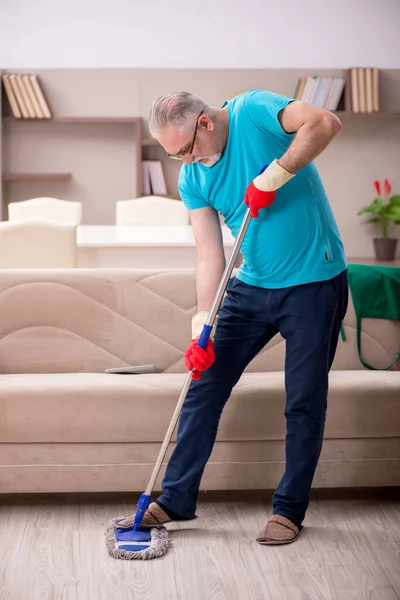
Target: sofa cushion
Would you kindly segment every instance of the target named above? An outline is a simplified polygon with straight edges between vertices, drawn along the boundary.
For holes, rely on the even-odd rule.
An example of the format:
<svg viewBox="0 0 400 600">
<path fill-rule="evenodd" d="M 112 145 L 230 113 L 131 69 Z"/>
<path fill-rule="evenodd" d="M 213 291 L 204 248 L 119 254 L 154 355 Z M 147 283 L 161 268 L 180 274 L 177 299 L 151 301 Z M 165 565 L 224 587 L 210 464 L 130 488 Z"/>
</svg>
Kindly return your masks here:
<svg viewBox="0 0 400 600">
<path fill-rule="evenodd" d="M 161 442 L 175 407 L 184 379 L 184 374 L 115 375 L 82 373 L 78 374 L 28 375 L 0 375 L 0 435 L 3 443 L 91 443 Z M 400 429 L 400 378 L 397 372 L 344 371 L 331 372 L 329 402 L 326 436 L 331 438 L 384 437 L 397 436 Z M 285 435 L 284 402 L 284 376 L 282 372 L 245 373 L 237 384 L 222 416 L 218 437 L 219 441 L 250 440 L 283 440 Z"/>
<path fill-rule="evenodd" d="M 186 370 L 183 356 L 189 340 L 191 318 L 196 309 L 195 270 L 103 269 L 80 269 L 38 270 L 3 270 L 0 280 L 0 373 L 36 373 L 103 372 L 106 368 L 143 364 L 154 364 L 159 372 L 182 373 Z M 384 368 L 397 356 L 400 346 L 400 321 L 376 320 L 364 319 L 363 324 L 362 346 L 364 360 L 378 368 Z M 346 342 L 340 340 L 333 369 L 346 370 L 363 369 L 357 354 L 355 313 L 350 299 L 349 307 L 344 323 Z M 247 367 L 247 372 L 284 370 L 285 343 L 278 334 Z"/>
</svg>

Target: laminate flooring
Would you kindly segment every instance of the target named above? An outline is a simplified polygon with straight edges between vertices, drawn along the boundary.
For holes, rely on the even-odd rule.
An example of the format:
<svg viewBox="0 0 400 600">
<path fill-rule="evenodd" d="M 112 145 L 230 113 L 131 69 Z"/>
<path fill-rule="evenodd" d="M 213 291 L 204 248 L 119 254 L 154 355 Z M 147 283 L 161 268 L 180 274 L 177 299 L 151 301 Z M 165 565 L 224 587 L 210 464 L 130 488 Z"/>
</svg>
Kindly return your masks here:
<svg viewBox="0 0 400 600">
<path fill-rule="evenodd" d="M 313 494 L 302 534 L 294 544 L 278 547 L 267 547 L 257 544 L 255 539 L 270 513 L 271 492 L 201 494 L 197 520 L 169 525 L 172 545 L 165 557 L 148 561 L 126 561 L 111 559 L 106 552 L 104 532 L 108 519 L 132 512 L 137 498 L 111 496 L 75 497 L 0 497 L 0 600 L 295 600 L 400 600 L 400 494 L 382 491 L 369 494 L 361 490 L 350 495 L 332 490 Z"/>
</svg>

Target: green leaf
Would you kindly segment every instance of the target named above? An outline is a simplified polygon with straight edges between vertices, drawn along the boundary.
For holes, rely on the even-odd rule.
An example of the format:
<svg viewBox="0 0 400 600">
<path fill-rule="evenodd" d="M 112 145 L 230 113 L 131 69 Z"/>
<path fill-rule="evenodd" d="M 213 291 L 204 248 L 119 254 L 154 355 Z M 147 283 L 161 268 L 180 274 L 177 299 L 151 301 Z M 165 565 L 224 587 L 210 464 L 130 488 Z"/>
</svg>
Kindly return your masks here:
<svg viewBox="0 0 400 600">
<path fill-rule="evenodd" d="M 400 216 L 400 206 L 398 207 L 393 206 L 391 207 L 387 207 L 384 213 L 388 218 L 392 218 L 392 215 L 395 215 Z"/>
<path fill-rule="evenodd" d="M 382 201 L 380 199 L 376 199 L 372 202 L 371 207 L 373 210 L 370 212 L 379 213 L 382 211 L 382 210 L 384 206 Z"/>
<path fill-rule="evenodd" d="M 368 206 L 360 210 L 361 211 L 357 214 L 368 213 L 374 213 L 375 211 L 376 210 L 372 207 Z"/>
<path fill-rule="evenodd" d="M 393 221 L 396 223 L 400 222 L 400 210 L 395 210 L 393 208 L 385 210 L 384 214 L 384 218 L 388 220 Z"/>
<path fill-rule="evenodd" d="M 383 205 L 381 201 L 376 202 L 375 200 L 373 203 L 364 207 L 360 210 L 359 214 L 364 213 L 371 213 L 378 214 L 382 211 L 383 207 Z"/>
<path fill-rule="evenodd" d="M 389 200 L 389 206 L 400 206 L 400 195 L 393 195 L 395 196 L 391 196 Z"/>
<path fill-rule="evenodd" d="M 367 220 L 363 222 L 363 224 L 366 223 L 378 223 L 382 220 L 378 217 L 372 217 L 374 218 L 367 219 Z"/>
<path fill-rule="evenodd" d="M 382 214 L 391 213 L 395 213 L 400 214 L 400 205 L 385 205 L 387 206 L 383 207 Z"/>
</svg>

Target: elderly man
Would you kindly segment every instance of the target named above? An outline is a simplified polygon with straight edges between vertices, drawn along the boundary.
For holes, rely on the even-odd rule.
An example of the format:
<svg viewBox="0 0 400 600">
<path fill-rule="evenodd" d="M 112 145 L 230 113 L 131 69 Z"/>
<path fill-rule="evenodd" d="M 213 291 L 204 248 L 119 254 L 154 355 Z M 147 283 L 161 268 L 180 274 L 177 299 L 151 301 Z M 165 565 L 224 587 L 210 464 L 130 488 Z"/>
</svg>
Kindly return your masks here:
<svg viewBox="0 0 400 600">
<path fill-rule="evenodd" d="M 179 182 L 180 195 L 189 211 L 198 251 L 196 282 L 198 311 L 192 320 L 192 339 L 185 356 L 186 367 L 194 370 L 192 383 L 181 413 L 176 447 L 169 462 L 163 482 L 163 494 L 149 506 L 142 524 L 147 526 L 194 518 L 201 476 L 214 445 L 222 409 L 246 366 L 279 331 L 286 342 L 285 380 L 286 396 L 286 465 L 284 474 L 273 496 L 273 513 L 257 539 L 262 544 L 292 543 L 299 535 L 309 502 L 310 490 L 322 446 L 327 404 L 328 376 L 335 354 L 341 323 L 346 313 L 348 297 L 347 268 L 341 238 L 322 181 L 313 162 L 340 130 L 341 124 L 335 115 L 321 108 L 262 90 L 251 90 L 228 101 L 220 108 L 210 106 L 197 96 L 186 92 L 176 93 L 158 98 L 151 108 L 150 130 L 171 157 L 183 161 Z M 198 347 L 197 340 L 205 322 L 225 266 L 218 212 L 222 214 L 233 235 L 237 235 L 247 207 L 251 209 L 252 219 L 241 249 L 243 260 L 236 277 L 231 278 L 218 316 L 217 327 L 205 351 Z M 119 526 L 130 526 L 133 519 L 129 518 Z"/>
</svg>

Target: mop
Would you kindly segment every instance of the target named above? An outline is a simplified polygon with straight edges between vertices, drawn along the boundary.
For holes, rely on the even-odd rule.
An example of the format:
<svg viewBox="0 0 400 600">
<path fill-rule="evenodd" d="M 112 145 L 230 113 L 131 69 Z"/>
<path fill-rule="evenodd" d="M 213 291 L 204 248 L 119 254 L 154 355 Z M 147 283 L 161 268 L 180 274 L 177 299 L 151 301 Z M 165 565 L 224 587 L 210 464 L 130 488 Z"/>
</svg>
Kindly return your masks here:
<svg viewBox="0 0 400 600">
<path fill-rule="evenodd" d="M 128 529 L 118 527 L 118 523 L 126 517 L 120 517 L 109 521 L 106 532 L 106 546 L 110 556 L 117 559 L 133 560 L 137 559 L 146 560 L 162 556 L 167 552 L 170 545 L 169 535 L 165 526 L 157 526 L 150 528 L 140 528 L 144 514 L 150 503 L 152 491 L 173 434 L 192 380 L 192 371 L 188 371 L 178 402 L 167 431 L 145 492 L 140 496 L 132 528 Z M 201 348 L 205 349 L 229 280 L 238 256 L 241 245 L 251 219 L 250 209 L 247 209 L 237 237 L 235 241 L 231 255 L 222 277 L 206 322 L 203 327 L 198 343 Z"/>
</svg>

